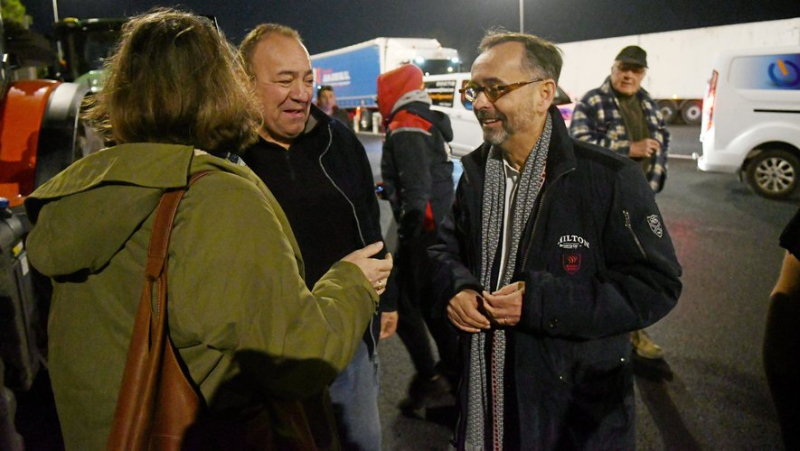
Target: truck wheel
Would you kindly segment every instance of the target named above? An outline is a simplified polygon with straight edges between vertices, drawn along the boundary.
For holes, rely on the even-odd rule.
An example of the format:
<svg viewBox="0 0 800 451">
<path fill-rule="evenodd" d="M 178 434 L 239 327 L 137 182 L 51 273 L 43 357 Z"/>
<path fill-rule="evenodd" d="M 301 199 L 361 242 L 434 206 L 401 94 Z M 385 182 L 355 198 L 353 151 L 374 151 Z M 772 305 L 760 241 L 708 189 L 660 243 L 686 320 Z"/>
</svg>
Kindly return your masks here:
<svg viewBox="0 0 800 451">
<path fill-rule="evenodd" d="M 657 100 L 657 105 L 664 121 L 666 125 L 667 124 L 671 123 L 676 116 L 678 111 L 678 106 L 676 102 L 672 100 L 667 99 Z"/>
<path fill-rule="evenodd" d="M 701 121 L 702 117 L 702 102 L 699 100 L 688 100 L 683 103 L 681 109 L 681 117 L 686 125 L 699 125 Z"/>
<path fill-rule="evenodd" d="M 796 155 L 786 150 L 772 149 L 765 150 L 754 157 L 747 166 L 746 170 L 748 182 L 756 193 L 766 198 L 775 199 L 782 199 L 791 195 L 798 186 L 798 177 L 800 173 L 800 161 Z"/>
</svg>

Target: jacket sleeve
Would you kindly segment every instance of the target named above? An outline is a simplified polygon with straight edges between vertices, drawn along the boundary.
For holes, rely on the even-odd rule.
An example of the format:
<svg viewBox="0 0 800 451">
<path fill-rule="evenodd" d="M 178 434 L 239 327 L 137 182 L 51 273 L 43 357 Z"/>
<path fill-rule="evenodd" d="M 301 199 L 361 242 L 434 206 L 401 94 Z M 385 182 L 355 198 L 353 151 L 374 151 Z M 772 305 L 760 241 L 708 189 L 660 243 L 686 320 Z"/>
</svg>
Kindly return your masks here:
<svg viewBox="0 0 800 451">
<path fill-rule="evenodd" d="M 422 233 L 426 213 L 432 194 L 431 154 L 432 138 L 429 132 L 415 128 L 397 129 L 391 133 L 389 139 L 392 140 L 393 156 L 399 182 L 400 218 L 398 226 L 401 239 L 408 239 L 417 237 Z"/>
<path fill-rule="evenodd" d="M 578 102 L 573 112 L 572 120 L 570 126 L 570 135 L 576 139 L 594 144 L 606 148 L 611 148 L 613 143 L 606 135 L 606 131 L 599 120 L 596 108 L 602 108 L 602 101 L 600 97 L 587 94 Z"/>
<path fill-rule="evenodd" d="M 439 228 L 437 244 L 429 248 L 428 253 L 432 261 L 432 286 L 434 291 L 435 313 L 443 314 L 450 299 L 459 292 L 466 289 L 474 289 L 480 293 L 482 289 L 480 282 L 469 270 L 467 263 L 471 257 L 469 250 L 468 240 L 471 235 L 470 224 L 470 214 L 465 201 L 465 191 L 470 182 L 465 171 L 460 179 L 452 208 Z"/>
<path fill-rule="evenodd" d="M 219 350 L 235 361 L 240 354 L 257 354 L 263 363 L 250 374 L 239 365 L 237 374 L 226 374 L 225 380 L 239 375 L 271 395 L 292 398 L 303 398 L 322 391 L 350 361 L 375 310 L 377 295 L 357 266 L 348 262 L 336 262 L 309 292 L 301 275 L 302 261 L 287 220 L 275 199 L 266 191 L 258 191 L 253 186 L 209 184 L 204 182 L 227 176 L 214 174 L 192 187 L 181 205 L 182 210 L 191 211 L 193 215 L 179 225 L 180 211 L 174 231 L 186 248 L 171 254 L 170 277 L 193 281 L 181 290 L 180 297 L 190 302 L 192 311 L 181 316 L 195 323 L 191 329 L 198 330 L 197 339 L 209 348 Z M 181 261 L 180 256 L 191 255 L 193 259 Z"/>
<path fill-rule="evenodd" d="M 543 271 L 528 271 L 521 276 L 527 284 L 520 327 L 528 332 L 580 339 L 590 339 L 614 335 L 642 328 L 654 323 L 664 316 L 675 306 L 682 287 L 680 280 L 681 271 L 669 236 L 651 190 L 642 176 L 638 165 L 628 164 L 617 174 L 610 209 L 602 234 L 602 261 L 597 262 L 597 273 L 583 277 L 559 276 Z"/>
<path fill-rule="evenodd" d="M 647 175 L 648 180 L 651 188 L 656 194 L 662 191 L 667 177 L 667 163 L 670 140 L 670 134 L 665 122 L 655 103 L 650 99 L 650 111 L 647 113 L 654 115 L 654 119 L 657 125 L 652 137 L 659 142 L 660 148 L 653 157 L 651 167 Z"/>
</svg>

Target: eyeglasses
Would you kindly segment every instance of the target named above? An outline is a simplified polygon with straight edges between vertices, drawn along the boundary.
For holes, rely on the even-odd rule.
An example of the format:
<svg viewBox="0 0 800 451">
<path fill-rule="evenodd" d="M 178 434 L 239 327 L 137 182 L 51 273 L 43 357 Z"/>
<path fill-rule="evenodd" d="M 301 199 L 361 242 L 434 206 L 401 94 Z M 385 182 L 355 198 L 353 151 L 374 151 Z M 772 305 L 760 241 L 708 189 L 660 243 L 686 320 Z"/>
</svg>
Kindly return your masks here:
<svg viewBox="0 0 800 451">
<path fill-rule="evenodd" d="M 615 69 L 620 72 L 626 72 L 630 71 L 637 75 L 644 73 L 645 67 L 639 65 L 624 63 L 614 64 Z"/>
<path fill-rule="evenodd" d="M 507 85 L 481 86 L 476 83 L 472 82 L 467 83 L 464 88 L 459 89 L 459 93 L 463 94 L 468 101 L 475 102 L 479 94 L 483 92 L 489 101 L 493 103 L 507 94 L 528 84 L 544 81 L 544 78 L 539 78 L 533 80 L 515 83 Z"/>
</svg>

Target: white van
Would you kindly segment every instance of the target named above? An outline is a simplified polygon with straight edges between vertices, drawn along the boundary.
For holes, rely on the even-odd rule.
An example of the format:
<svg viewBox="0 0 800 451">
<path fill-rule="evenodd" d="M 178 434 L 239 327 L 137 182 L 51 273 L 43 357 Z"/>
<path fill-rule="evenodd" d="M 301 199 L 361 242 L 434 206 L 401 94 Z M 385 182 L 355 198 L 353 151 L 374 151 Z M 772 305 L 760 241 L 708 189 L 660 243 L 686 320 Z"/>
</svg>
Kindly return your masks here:
<svg viewBox="0 0 800 451">
<path fill-rule="evenodd" d="M 698 168 L 704 171 L 739 173 L 740 179 L 745 178 L 757 194 L 769 198 L 784 198 L 790 196 L 798 186 L 800 174 L 800 46 L 724 52 L 717 57 L 704 101 L 701 129 L 702 152 L 697 161 Z"/>
<path fill-rule="evenodd" d="M 454 134 L 453 140 L 450 144 L 455 157 L 462 157 L 480 146 L 483 142 L 483 135 L 481 127 L 472 110 L 472 103 L 457 91 L 463 87 L 470 81 L 470 72 L 433 75 L 424 77 L 425 88 L 432 100 L 432 109 L 446 113 L 450 118 Z M 573 109 L 576 103 L 559 87 L 554 102 L 558 107 L 568 127 L 570 123 Z"/>
</svg>

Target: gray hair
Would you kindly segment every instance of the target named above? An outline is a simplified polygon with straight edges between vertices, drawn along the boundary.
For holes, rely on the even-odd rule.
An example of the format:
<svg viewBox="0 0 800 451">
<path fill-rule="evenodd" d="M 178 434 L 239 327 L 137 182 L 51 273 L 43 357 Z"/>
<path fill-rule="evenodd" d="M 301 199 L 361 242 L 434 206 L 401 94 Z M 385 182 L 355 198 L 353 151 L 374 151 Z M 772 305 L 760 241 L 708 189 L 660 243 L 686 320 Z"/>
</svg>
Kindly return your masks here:
<svg viewBox="0 0 800 451">
<path fill-rule="evenodd" d="M 561 51 L 557 46 L 550 42 L 537 36 L 528 34 L 512 32 L 501 29 L 493 29 L 488 31 L 481 41 L 479 47 L 480 52 L 484 52 L 497 45 L 509 42 L 518 42 L 524 44 L 526 51 L 526 57 L 523 63 L 523 67 L 541 76 L 553 79 L 557 85 L 560 74 L 562 65 Z"/>
</svg>

